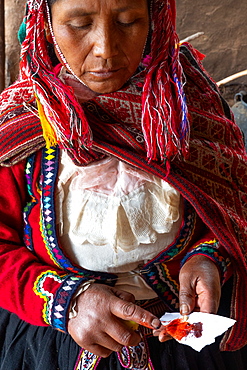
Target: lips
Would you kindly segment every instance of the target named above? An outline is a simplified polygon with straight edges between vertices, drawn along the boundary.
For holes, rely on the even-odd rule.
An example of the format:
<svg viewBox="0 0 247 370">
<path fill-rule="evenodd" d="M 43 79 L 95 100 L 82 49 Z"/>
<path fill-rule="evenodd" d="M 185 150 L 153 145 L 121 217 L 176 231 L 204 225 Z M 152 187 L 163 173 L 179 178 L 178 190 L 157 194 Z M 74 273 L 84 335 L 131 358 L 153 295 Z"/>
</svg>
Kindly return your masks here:
<svg viewBox="0 0 247 370">
<path fill-rule="evenodd" d="M 92 71 L 88 71 L 87 73 L 96 78 L 103 79 L 109 78 L 114 76 L 121 68 L 118 68 L 114 69 L 104 69 Z"/>
</svg>

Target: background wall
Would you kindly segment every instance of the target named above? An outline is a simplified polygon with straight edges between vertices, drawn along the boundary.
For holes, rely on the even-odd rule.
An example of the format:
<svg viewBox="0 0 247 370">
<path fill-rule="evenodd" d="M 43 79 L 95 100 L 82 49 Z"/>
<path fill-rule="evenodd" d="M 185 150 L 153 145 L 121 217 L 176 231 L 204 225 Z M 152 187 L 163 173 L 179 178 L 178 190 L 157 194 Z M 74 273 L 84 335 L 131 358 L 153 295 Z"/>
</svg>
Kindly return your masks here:
<svg viewBox="0 0 247 370">
<path fill-rule="evenodd" d="M 193 45 L 206 55 L 204 65 L 215 79 L 219 80 L 232 74 L 247 68 L 247 1 L 235 0 L 223 0 L 219 1 L 209 0 L 177 0 L 177 27 L 180 38 L 182 39 L 192 34 L 201 31 L 205 34 L 194 40 Z"/>
<path fill-rule="evenodd" d="M 5 32 L 6 54 L 6 72 L 5 70 L 6 78 L 6 87 L 15 80 L 18 75 L 19 55 L 20 48 L 19 47 L 19 43 L 17 37 L 17 33 L 23 17 L 25 8 L 25 0 L 5 0 Z"/>
<path fill-rule="evenodd" d="M 243 70 L 247 69 L 247 0 L 222 0 L 218 1 L 212 0 L 177 0 L 177 29 L 180 39 L 183 39 L 198 32 L 204 32 L 204 34 L 191 42 L 199 51 L 206 55 L 203 64 L 215 81 L 219 81 L 227 77 Z M 233 98 L 236 92 L 243 90 L 247 91 L 247 76 L 235 80 L 221 87 L 222 93 L 231 105 Z"/>
</svg>

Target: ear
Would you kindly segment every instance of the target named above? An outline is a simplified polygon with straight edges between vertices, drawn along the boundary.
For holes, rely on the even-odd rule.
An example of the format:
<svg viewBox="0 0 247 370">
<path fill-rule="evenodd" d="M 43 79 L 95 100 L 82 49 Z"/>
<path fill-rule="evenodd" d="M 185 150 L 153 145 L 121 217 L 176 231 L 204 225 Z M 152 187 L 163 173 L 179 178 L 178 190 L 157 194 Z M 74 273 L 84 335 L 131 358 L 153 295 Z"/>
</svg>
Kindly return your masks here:
<svg viewBox="0 0 247 370">
<path fill-rule="evenodd" d="M 47 22 L 46 21 L 44 26 L 45 30 L 45 33 L 47 41 L 52 44 L 53 42 L 49 26 Z"/>
</svg>

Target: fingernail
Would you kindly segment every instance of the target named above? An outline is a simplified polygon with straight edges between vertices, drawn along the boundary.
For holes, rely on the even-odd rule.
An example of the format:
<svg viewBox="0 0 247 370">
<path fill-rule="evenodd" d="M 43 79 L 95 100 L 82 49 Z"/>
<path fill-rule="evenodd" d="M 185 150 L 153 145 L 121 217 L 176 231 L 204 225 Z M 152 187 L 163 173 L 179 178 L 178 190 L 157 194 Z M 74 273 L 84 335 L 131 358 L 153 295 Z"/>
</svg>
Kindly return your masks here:
<svg viewBox="0 0 247 370">
<path fill-rule="evenodd" d="M 180 307 L 180 311 L 181 315 L 185 315 L 189 314 L 189 308 L 187 304 L 182 304 Z"/>
<path fill-rule="evenodd" d="M 172 339 L 172 337 L 168 335 L 164 334 L 165 335 L 161 334 L 159 337 L 160 342 L 164 342 Z"/>
<path fill-rule="evenodd" d="M 161 325 L 161 323 L 159 319 L 155 318 L 155 320 L 154 318 L 151 324 L 154 329 L 159 329 Z"/>
</svg>

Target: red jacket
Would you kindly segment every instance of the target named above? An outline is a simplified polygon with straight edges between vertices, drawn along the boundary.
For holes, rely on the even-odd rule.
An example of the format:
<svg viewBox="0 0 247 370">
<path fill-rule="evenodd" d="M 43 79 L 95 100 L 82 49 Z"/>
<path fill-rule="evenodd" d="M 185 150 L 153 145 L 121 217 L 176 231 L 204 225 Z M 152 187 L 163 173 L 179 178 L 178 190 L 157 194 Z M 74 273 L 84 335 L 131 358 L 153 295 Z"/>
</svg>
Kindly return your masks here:
<svg viewBox="0 0 247 370">
<path fill-rule="evenodd" d="M 51 149 L 40 151 L 26 160 L 10 167 L 0 167 L 0 176 L 1 180 L 0 189 L 1 198 L 0 205 L 0 264 L 1 268 L 0 277 L 0 303 L 2 307 L 15 313 L 24 320 L 35 325 L 50 325 L 66 332 L 68 308 L 74 292 L 83 281 L 93 278 L 107 284 L 114 284 L 115 279 L 114 275 L 85 270 L 73 264 L 64 254 L 57 238 L 55 218 L 54 193 L 59 158 L 58 150 Z M 226 277 L 226 264 L 219 254 L 217 242 L 212 234 L 204 225 L 191 206 L 186 201 L 182 225 L 175 241 L 154 259 L 143 267 L 143 277 L 171 309 L 178 309 L 178 274 L 182 258 L 187 259 L 194 253 L 207 255 L 216 262 L 221 270 L 222 277 Z M 160 271 L 162 272 L 164 278 L 160 278 Z"/>
<path fill-rule="evenodd" d="M 178 190 L 219 241 L 215 246 L 217 253 L 219 247 L 224 249 L 229 256 L 234 267 L 234 282 L 231 306 L 231 315 L 238 321 L 227 334 L 221 348 L 228 350 L 236 350 L 247 343 L 247 331 L 242 329 L 247 327 L 246 301 L 247 263 L 246 259 L 247 239 L 247 214 L 246 210 L 247 176 L 246 166 L 247 160 L 243 139 L 239 128 L 232 122 L 229 108 L 220 97 L 216 87 L 187 48 L 182 46 L 181 60 L 185 73 L 186 83 L 184 87 L 190 118 L 191 130 L 188 156 L 185 160 L 175 157 L 171 164 L 169 174 L 162 163 L 147 163 L 145 146 L 140 141 L 136 128 L 130 131 L 117 117 L 113 125 L 104 121 L 104 130 L 102 130 L 102 117 L 112 122 L 113 117 L 106 114 L 113 100 L 105 94 L 103 100 L 93 101 L 85 108 L 93 133 L 93 153 L 89 159 L 85 150 L 86 161 L 100 157 L 103 153 L 114 155 L 118 158 L 164 179 Z M 32 99 L 30 100 L 30 87 L 27 80 L 1 93 L 0 102 L 9 107 L 0 114 L 0 163 L 6 165 L 18 163 L 10 168 L 0 168 L 0 215 L 1 265 L 0 280 L 1 306 L 13 311 L 26 320 L 37 325 L 50 325 L 66 330 L 68 304 L 74 291 L 81 282 L 93 276 L 107 283 L 114 283 L 107 274 L 99 274 L 83 270 L 73 265 L 56 245 L 54 217 L 49 215 L 49 211 L 54 209 L 54 199 L 50 179 L 54 187 L 56 177 L 48 169 L 54 153 L 46 153 L 47 165 L 42 164 L 42 177 L 48 176 L 43 183 L 41 192 L 40 184 L 41 154 L 38 150 L 44 146 L 41 126 L 35 112 L 32 112 Z M 37 151 L 37 158 L 34 163 L 31 156 L 28 161 L 27 176 L 29 186 L 26 186 L 24 175 L 25 164 L 18 161 Z M 32 252 L 23 247 L 23 220 L 21 215 L 24 206 L 27 223 L 25 227 L 25 242 Z M 126 98 L 123 92 L 114 92 L 115 102 Z M 44 211 L 40 220 L 40 207 L 48 207 L 46 217 Z M 165 255 L 160 255 L 159 266 L 164 263 Z M 187 252 L 193 247 L 193 243 L 185 247 Z M 90 119 L 92 108 L 97 114 Z M 214 258 L 213 248 L 210 256 Z M 33 299 L 36 305 L 30 305 Z M 163 293 L 159 291 L 161 298 Z"/>
</svg>

